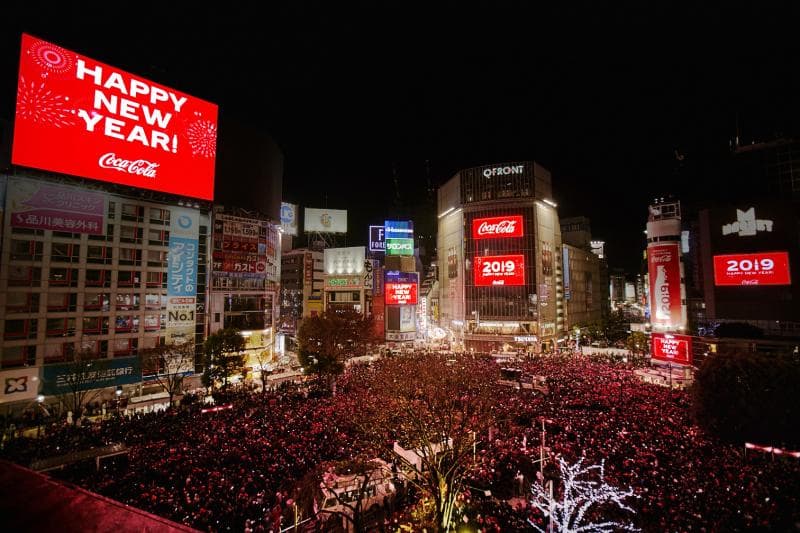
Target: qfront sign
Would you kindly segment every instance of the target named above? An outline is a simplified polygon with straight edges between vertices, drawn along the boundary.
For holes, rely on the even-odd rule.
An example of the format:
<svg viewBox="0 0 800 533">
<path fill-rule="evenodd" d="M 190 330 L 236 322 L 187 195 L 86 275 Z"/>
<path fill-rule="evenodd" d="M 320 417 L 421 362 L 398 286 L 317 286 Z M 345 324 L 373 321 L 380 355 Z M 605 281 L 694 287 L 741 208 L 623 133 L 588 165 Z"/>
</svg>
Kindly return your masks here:
<svg viewBox="0 0 800 533">
<path fill-rule="evenodd" d="M 217 106 L 126 72 L 23 33 L 22 39 L 12 158 L 14 164 L 129 186 L 209 200 L 213 200 L 214 174 L 217 134 Z"/>
<path fill-rule="evenodd" d="M 523 217 L 518 215 L 510 215 L 508 216 L 486 218 L 477 218 L 473 220 L 472 227 L 472 233 L 473 239 L 520 237 L 524 236 L 523 229 Z"/>
<path fill-rule="evenodd" d="M 513 175 L 522 174 L 524 170 L 524 165 L 514 165 L 512 166 L 497 167 L 491 168 L 487 168 L 483 170 L 483 175 L 488 178 L 489 177 L 507 175 Z"/>
<path fill-rule="evenodd" d="M 715 285 L 720 286 L 784 285 L 791 284 L 789 264 L 789 256 L 787 252 L 765 252 L 761 253 L 720 255 L 713 256 Z"/>
</svg>

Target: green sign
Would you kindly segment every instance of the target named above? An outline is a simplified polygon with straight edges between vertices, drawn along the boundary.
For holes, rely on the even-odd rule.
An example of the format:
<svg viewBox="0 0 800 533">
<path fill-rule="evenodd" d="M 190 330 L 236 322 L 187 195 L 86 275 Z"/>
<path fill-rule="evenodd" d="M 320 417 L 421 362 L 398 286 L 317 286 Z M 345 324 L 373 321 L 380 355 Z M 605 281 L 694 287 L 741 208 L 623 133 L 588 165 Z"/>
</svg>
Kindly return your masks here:
<svg viewBox="0 0 800 533">
<path fill-rule="evenodd" d="M 141 368 L 137 356 L 108 359 L 103 358 L 76 362 L 71 362 L 43 366 L 43 394 L 52 395 L 72 392 L 78 390 L 87 390 L 141 382 Z"/>
<path fill-rule="evenodd" d="M 387 238 L 385 241 L 385 253 L 388 255 L 406 255 L 410 256 L 414 254 L 414 240 L 410 238 L 401 238 L 391 239 Z"/>
</svg>

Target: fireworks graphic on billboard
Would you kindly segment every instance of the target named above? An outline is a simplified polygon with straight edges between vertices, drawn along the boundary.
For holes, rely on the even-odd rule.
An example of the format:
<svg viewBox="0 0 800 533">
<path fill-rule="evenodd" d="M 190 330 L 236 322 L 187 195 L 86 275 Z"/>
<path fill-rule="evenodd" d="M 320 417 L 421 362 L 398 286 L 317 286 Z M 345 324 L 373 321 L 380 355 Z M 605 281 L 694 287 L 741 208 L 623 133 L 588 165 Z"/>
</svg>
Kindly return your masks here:
<svg viewBox="0 0 800 533">
<path fill-rule="evenodd" d="M 216 149 L 217 128 L 215 124 L 208 120 L 199 119 L 189 125 L 185 133 L 190 145 L 193 154 L 208 158 L 214 157 Z"/>
<path fill-rule="evenodd" d="M 73 126 L 74 122 L 74 110 L 70 107 L 69 98 L 65 96 L 55 94 L 46 87 L 44 83 L 26 82 L 25 78 L 20 78 L 16 114 L 22 119 L 54 126 L 58 128 Z"/>
<path fill-rule="evenodd" d="M 42 77 L 47 77 L 48 73 L 59 74 L 63 74 L 71 70 L 74 64 L 73 54 L 62 48 L 52 44 L 42 41 L 37 41 L 28 49 L 27 53 L 31 55 L 36 64 L 43 70 Z"/>
</svg>

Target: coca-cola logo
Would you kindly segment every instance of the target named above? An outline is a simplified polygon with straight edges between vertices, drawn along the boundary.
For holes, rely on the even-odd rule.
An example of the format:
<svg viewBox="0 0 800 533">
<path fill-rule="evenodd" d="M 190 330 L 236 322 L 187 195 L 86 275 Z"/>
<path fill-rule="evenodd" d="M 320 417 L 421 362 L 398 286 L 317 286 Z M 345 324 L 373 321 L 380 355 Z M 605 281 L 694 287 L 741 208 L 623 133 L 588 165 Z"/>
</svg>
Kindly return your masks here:
<svg viewBox="0 0 800 533">
<path fill-rule="evenodd" d="M 652 262 L 655 263 L 665 263 L 670 261 L 671 259 L 671 254 L 667 253 L 666 254 L 656 255 L 653 256 Z"/>
<path fill-rule="evenodd" d="M 99 157 L 98 164 L 101 168 L 111 169 L 149 178 L 156 178 L 157 168 L 161 165 L 142 159 L 134 160 L 130 160 L 122 158 L 118 158 L 115 153 L 109 152 Z"/>
<path fill-rule="evenodd" d="M 516 220 L 503 220 L 493 224 L 486 222 L 481 223 L 478 229 L 478 235 L 511 234 L 515 233 L 516 229 Z"/>
</svg>

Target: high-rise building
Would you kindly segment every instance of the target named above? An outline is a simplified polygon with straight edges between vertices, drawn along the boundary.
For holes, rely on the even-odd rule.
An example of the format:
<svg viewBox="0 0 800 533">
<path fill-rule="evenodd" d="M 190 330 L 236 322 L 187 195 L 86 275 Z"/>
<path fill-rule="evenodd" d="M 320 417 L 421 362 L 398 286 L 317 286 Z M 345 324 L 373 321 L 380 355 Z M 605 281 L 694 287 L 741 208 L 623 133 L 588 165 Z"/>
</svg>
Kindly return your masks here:
<svg viewBox="0 0 800 533">
<path fill-rule="evenodd" d="M 281 301 L 280 310 L 281 330 L 290 335 L 295 335 L 303 318 L 321 315 L 323 311 L 322 302 L 324 277 L 323 252 L 306 249 L 297 249 L 282 253 L 281 262 Z"/>
<path fill-rule="evenodd" d="M 440 326 L 450 331 L 467 350 L 485 351 L 503 349 L 535 351 L 554 349 L 565 328 L 561 296 L 561 230 L 552 192 L 550 173 L 536 162 L 528 161 L 481 166 L 460 171 L 438 189 L 438 237 Z"/>
</svg>

